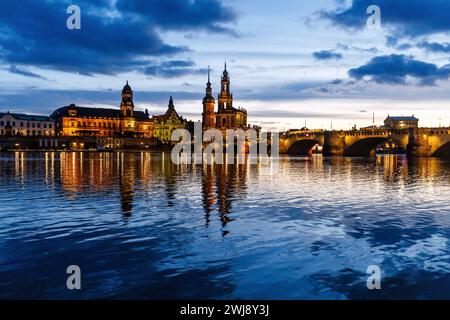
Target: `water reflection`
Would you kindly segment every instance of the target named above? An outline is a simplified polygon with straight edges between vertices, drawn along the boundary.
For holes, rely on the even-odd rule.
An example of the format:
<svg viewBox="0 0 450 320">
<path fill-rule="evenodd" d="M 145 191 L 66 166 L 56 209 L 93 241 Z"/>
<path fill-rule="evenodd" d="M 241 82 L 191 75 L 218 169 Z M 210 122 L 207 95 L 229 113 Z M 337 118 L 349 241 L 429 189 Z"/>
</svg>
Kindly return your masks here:
<svg viewBox="0 0 450 320">
<path fill-rule="evenodd" d="M 24 153 L 0 153 L 0 202 L 4 204 L 0 217 L 0 297 L 50 297 L 77 298 L 60 286 L 66 280 L 52 277 L 74 261 L 86 268 L 87 282 L 82 297 L 161 298 L 376 298 L 411 298 L 420 294 L 410 290 L 425 282 L 427 297 L 450 297 L 445 287 L 450 280 L 450 199 L 450 162 L 438 159 L 414 159 L 389 155 L 371 158 L 281 157 L 280 170 L 276 176 L 264 176 L 259 165 L 242 164 L 206 165 L 173 165 L 169 154 L 155 153 Z M 379 264 L 386 276 L 386 289 L 375 297 L 365 290 L 365 270 L 369 264 Z"/>
</svg>

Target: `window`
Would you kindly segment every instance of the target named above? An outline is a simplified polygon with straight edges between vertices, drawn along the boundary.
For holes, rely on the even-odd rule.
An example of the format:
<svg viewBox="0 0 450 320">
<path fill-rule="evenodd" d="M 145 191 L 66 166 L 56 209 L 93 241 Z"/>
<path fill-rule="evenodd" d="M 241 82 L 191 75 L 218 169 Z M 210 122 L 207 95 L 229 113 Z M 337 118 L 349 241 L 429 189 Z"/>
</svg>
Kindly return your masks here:
<svg viewBox="0 0 450 320">
<path fill-rule="evenodd" d="M 2 128 L 0 131 L 1 136 L 2 135 L 4 135 L 4 130 Z"/>
<path fill-rule="evenodd" d="M 34 123 L 32 123 L 32 128 L 35 128 L 36 124 Z M 34 130 L 33 131 L 34 133 Z M 33 135 L 34 135 L 34 134 L 33 133 Z"/>
<path fill-rule="evenodd" d="M 8 122 L 7 120 L 6 125 L 6 126 L 10 126 L 11 125 L 9 120 Z"/>
<path fill-rule="evenodd" d="M 22 121 L 20 124 L 20 127 L 24 127 L 24 123 Z"/>
<path fill-rule="evenodd" d="M 52 124 L 50 122 L 49 127 L 51 130 L 52 128 Z"/>
<path fill-rule="evenodd" d="M 41 124 L 39 122 L 37 125 L 37 128 L 41 128 Z"/>
<path fill-rule="evenodd" d="M 45 129 L 47 128 L 47 124 L 45 122 L 43 125 L 44 130 Z"/>
<path fill-rule="evenodd" d="M 13 127 L 17 126 L 16 125 L 15 121 L 13 121 L 12 124 Z"/>
<path fill-rule="evenodd" d="M 30 124 L 31 123 L 27 122 L 27 128 L 30 128 Z"/>
<path fill-rule="evenodd" d="M 3 126 L 4 126 L 4 121 L 0 121 L 0 125 Z"/>
</svg>

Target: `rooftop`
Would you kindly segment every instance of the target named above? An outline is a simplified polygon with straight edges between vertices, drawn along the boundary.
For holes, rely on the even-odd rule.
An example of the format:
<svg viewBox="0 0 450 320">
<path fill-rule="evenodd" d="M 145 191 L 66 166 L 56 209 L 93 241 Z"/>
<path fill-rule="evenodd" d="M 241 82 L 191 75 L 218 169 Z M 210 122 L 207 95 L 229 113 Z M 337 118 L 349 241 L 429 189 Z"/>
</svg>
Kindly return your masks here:
<svg viewBox="0 0 450 320">
<path fill-rule="evenodd" d="M 397 121 L 417 121 L 420 120 L 413 116 L 388 116 L 386 120 Z"/>
<path fill-rule="evenodd" d="M 31 121 L 51 121 L 50 117 L 46 116 L 37 115 L 33 115 L 14 113 L 7 112 L 5 113 L 1 113 L 0 111 L 0 117 L 2 117 L 6 115 L 10 115 L 16 119 L 18 120 Z"/>
<path fill-rule="evenodd" d="M 69 117 L 69 109 L 77 111 L 77 117 L 89 117 L 106 118 L 110 118 L 117 119 L 121 117 L 121 110 L 117 109 L 102 108 L 82 107 L 76 106 L 70 105 L 72 106 L 67 106 L 60 108 L 53 112 L 51 116 L 52 118 Z M 139 120 L 145 120 L 149 119 L 148 115 L 144 112 L 140 111 L 134 111 L 134 117 Z"/>
</svg>

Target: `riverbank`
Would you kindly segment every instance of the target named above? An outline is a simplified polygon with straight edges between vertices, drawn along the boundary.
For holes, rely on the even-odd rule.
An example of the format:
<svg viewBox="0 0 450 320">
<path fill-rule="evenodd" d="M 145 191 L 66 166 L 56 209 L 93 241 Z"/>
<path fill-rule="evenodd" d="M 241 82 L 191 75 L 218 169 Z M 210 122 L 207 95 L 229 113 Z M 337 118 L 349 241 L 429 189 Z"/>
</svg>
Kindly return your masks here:
<svg viewBox="0 0 450 320">
<path fill-rule="evenodd" d="M 113 151 L 147 151 L 161 151 L 170 150 L 170 145 L 164 144 L 155 138 L 151 138 L 107 137 L 65 137 L 43 136 L 26 137 L 16 136 L 0 137 L 0 151 L 9 151 L 13 152 L 18 151 L 39 152 L 46 151 L 100 151 L 104 152 Z"/>
</svg>

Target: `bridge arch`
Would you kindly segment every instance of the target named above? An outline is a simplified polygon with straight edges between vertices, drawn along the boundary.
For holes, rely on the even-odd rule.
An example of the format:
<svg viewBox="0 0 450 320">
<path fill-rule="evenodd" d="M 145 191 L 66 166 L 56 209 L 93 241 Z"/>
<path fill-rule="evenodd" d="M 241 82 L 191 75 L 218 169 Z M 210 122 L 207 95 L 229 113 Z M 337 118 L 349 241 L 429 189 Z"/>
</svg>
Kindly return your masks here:
<svg viewBox="0 0 450 320">
<path fill-rule="evenodd" d="M 450 141 L 440 147 L 434 152 L 432 156 L 435 157 L 437 157 L 450 158 Z"/>
<path fill-rule="evenodd" d="M 396 140 L 389 137 L 370 137 L 359 140 L 345 148 L 344 152 L 344 156 L 355 157 L 368 157 L 374 155 L 375 150 L 377 146 L 381 144 L 386 142 L 391 141 L 400 146 L 403 145 Z"/>
<path fill-rule="evenodd" d="M 311 154 L 313 148 L 318 144 L 320 144 L 320 142 L 316 140 L 312 139 L 301 139 L 303 140 L 298 140 L 293 142 L 287 151 L 287 154 L 292 155 L 307 155 Z"/>
</svg>

